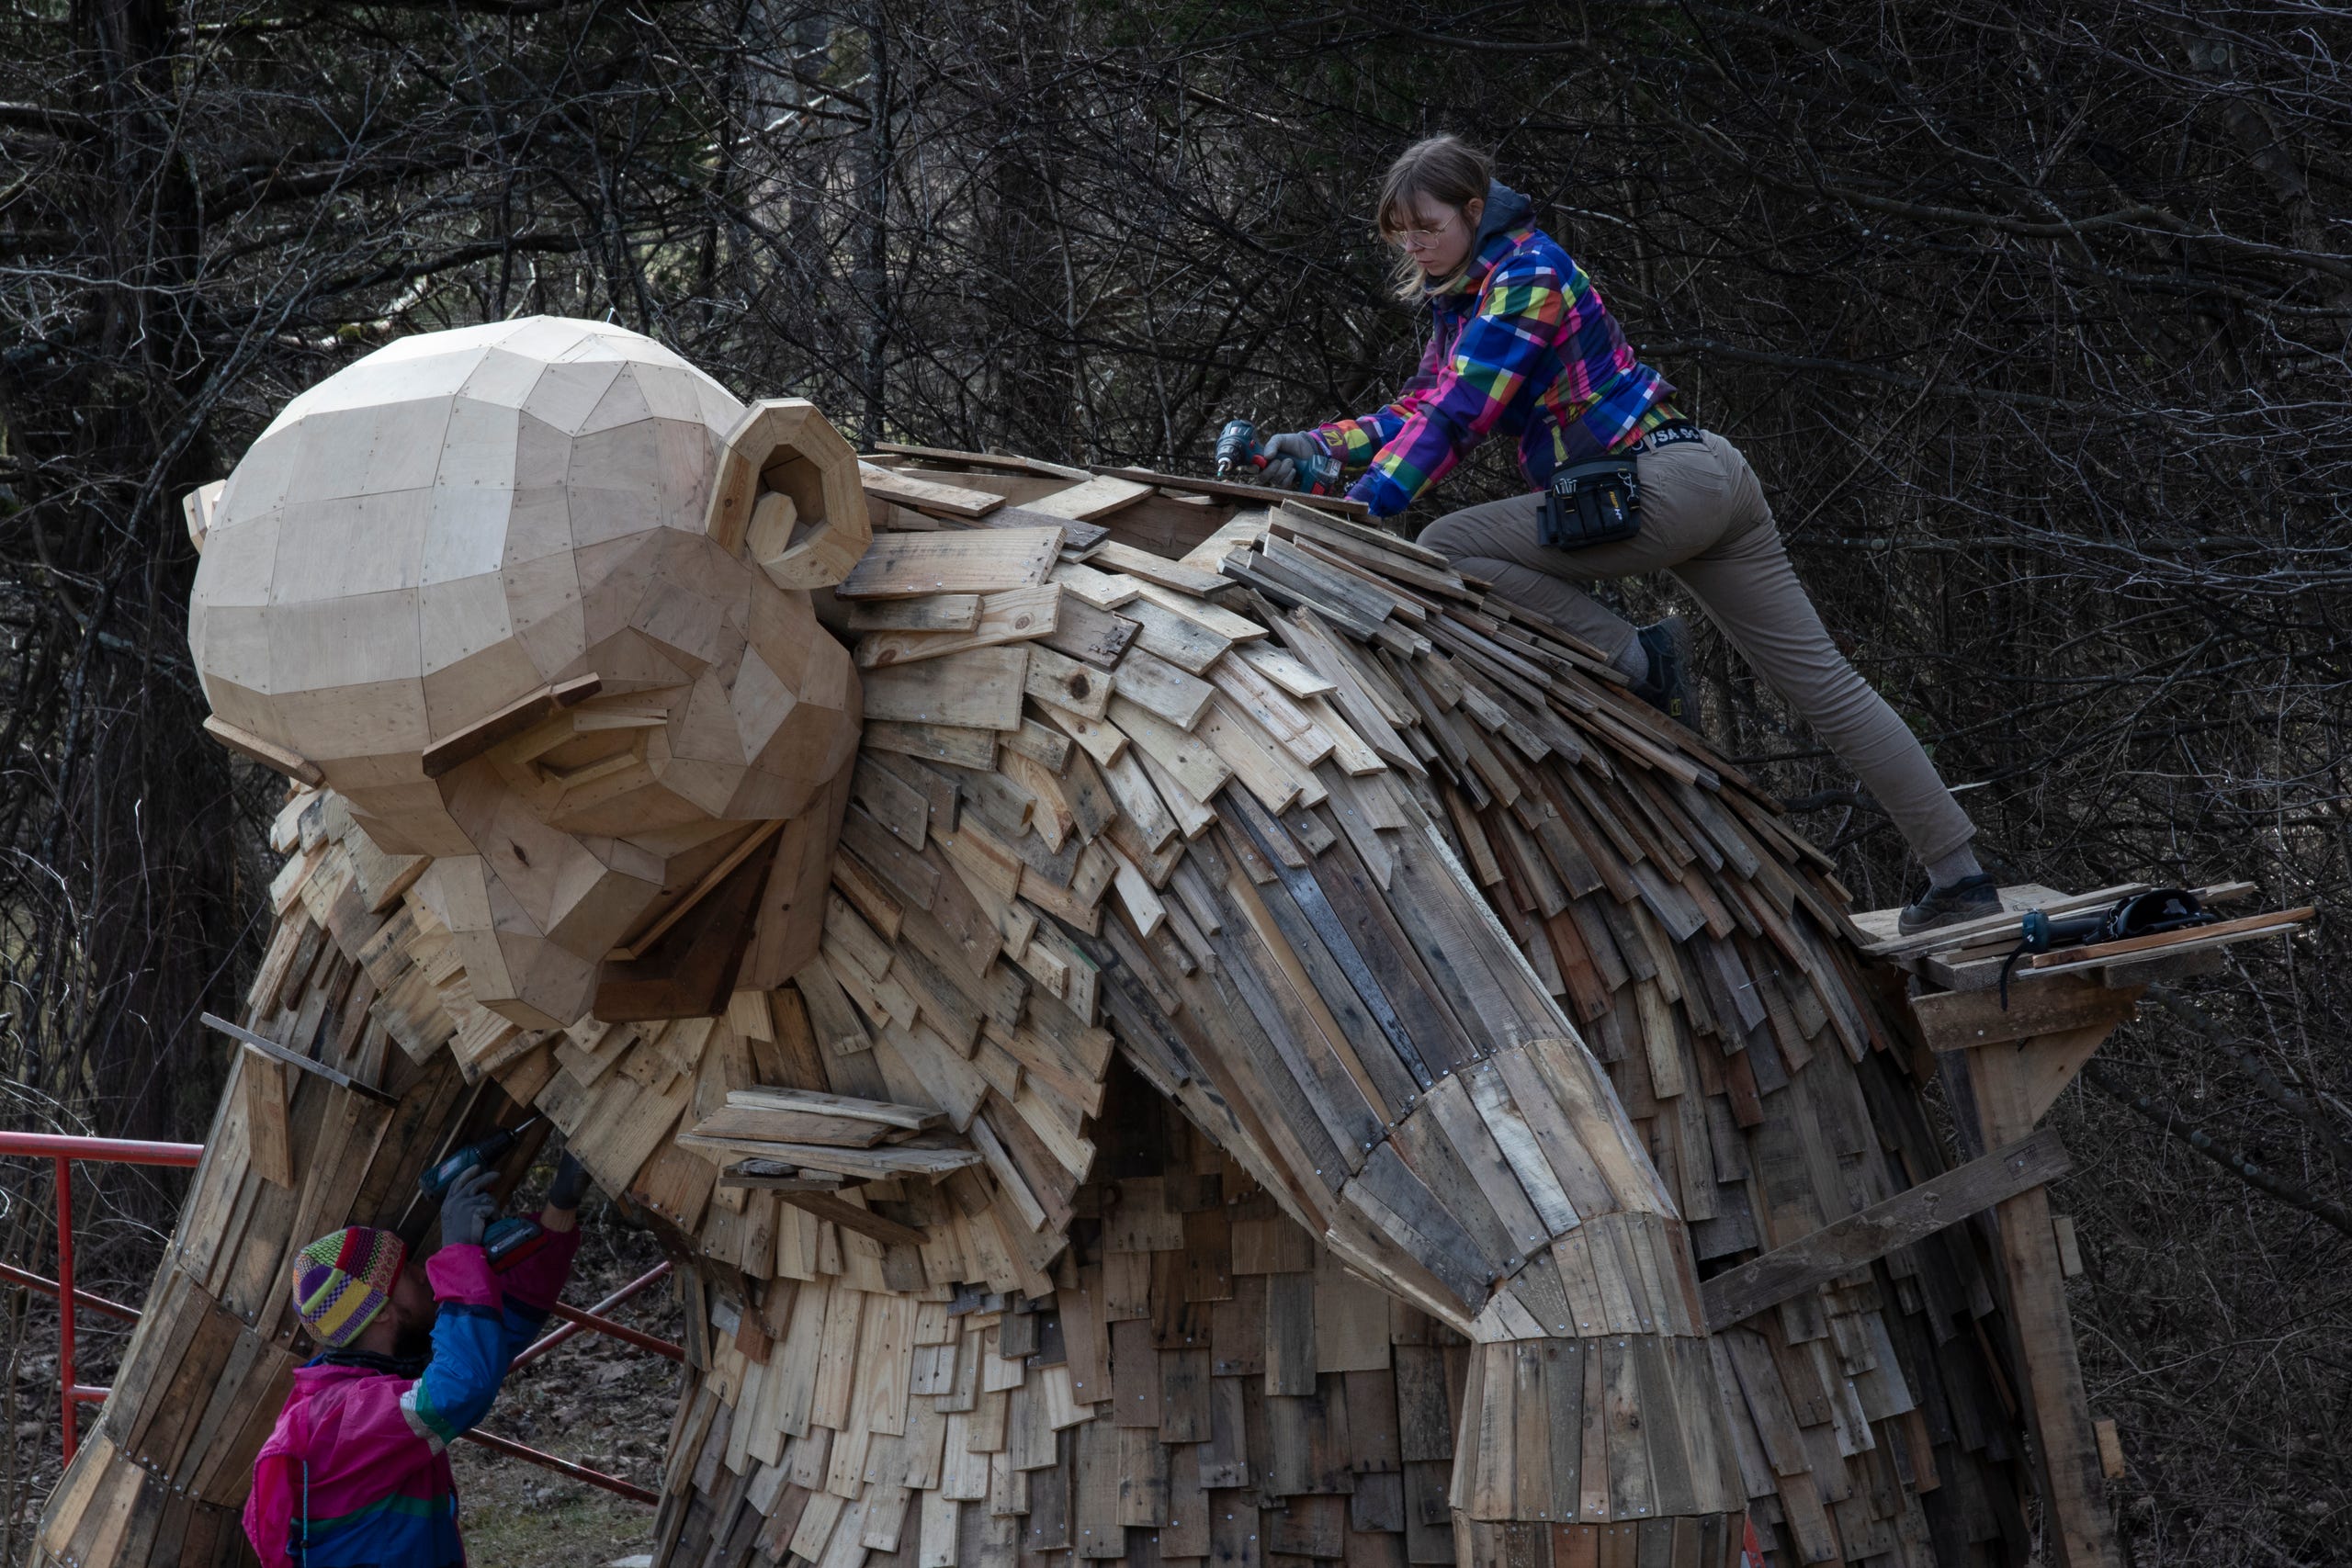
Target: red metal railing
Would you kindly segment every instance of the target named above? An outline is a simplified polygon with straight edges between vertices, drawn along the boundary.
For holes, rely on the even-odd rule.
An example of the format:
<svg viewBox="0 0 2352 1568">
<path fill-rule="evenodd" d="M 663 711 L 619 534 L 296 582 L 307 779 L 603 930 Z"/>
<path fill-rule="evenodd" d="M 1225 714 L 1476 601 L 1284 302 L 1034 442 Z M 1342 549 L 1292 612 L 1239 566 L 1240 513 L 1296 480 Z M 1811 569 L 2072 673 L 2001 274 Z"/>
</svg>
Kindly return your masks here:
<svg viewBox="0 0 2352 1568">
<path fill-rule="evenodd" d="M 59 1277 L 55 1281 L 15 1266 L 0 1262 L 0 1280 L 46 1293 L 61 1302 L 60 1361 L 62 1453 L 69 1464 L 77 1450 L 77 1406 L 105 1401 L 110 1389 L 79 1384 L 77 1381 L 75 1324 L 77 1307 L 135 1325 L 141 1316 L 137 1310 L 77 1289 L 74 1283 L 71 1167 L 76 1161 L 194 1168 L 203 1156 L 204 1145 L 96 1138 L 57 1134 L 0 1132 L 0 1156 L 43 1157 L 55 1162 Z M 669 1274 L 673 1266 L 666 1260 L 586 1311 L 556 1303 L 550 1313 L 565 1322 L 518 1354 L 509 1368 L 527 1364 L 586 1328 L 675 1360 L 684 1360 L 682 1348 L 603 1316 Z M 483 1448 L 526 1461 L 639 1502 L 658 1504 L 658 1495 L 624 1480 L 493 1434 L 472 1430 L 460 1435 Z"/>
<path fill-rule="evenodd" d="M 77 1449 L 78 1404 L 104 1400 L 107 1391 L 78 1384 L 76 1361 L 76 1308 L 85 1303 L 107 1315 L 136 1322 L 137 1312 L 75 1290 L 72 1203 L 72 1168 L 75 1161 L 194 1168 L 205 1152 L 200 1145 L 145 1142 L 42 1134 L 0 1132 L 0 1155 L 51 1158 L 54 1167 L 59 1279 L 55 1282 L 42 1280 L 34 1288 L 45 1288 L 60 1299 L 60 1376 L 63 1457 L 70 1463 Z M 40 1278 L 12 1268 L 7 1272 L 17 1282 L 29 1284 Z"/>
<path fill-rule="evenodd" d="M 590 1328 L 678 1362 L 684 1359 L 681 1347 L 610 1320 L 603 1315 L 670 1274 L 673 1264 L 666 1259 L 652 1269 L 627 1284 L 588 1310 L 571 1308 L 558 1303 L 550 1313 L 565 1322 L 517 1354 L 510 1363 L 510 1371 L 526 1365 L 583 1330 Z"/>
</svg>

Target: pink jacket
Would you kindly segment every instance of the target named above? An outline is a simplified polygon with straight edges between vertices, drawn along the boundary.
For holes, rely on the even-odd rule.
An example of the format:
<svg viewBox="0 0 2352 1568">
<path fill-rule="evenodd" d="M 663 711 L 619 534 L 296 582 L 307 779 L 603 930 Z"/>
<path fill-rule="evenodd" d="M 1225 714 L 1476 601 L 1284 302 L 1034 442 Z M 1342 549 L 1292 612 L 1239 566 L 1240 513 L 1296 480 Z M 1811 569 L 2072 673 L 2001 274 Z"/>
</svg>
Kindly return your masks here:
<svg viewBox="0 0 2352 1568">
<path fill-rule="evenodd" d="M 244 1511 L 245 1529 L 265 1568 L 456 1568 L 466 1562 L 457 1526 L 457 1496 L 446 1445 L 485 1416 L 514 1355 L 536 1337 L 568 1278 L 581 1238 L 576 1231 L 554 1233 L 546 1246 L 503 1274 L 492 1271 L 480 1246 L 447 1246 L 427 1261 L 427 1273 L 438 1303 L 431 1357 L 421 1376 L 401 1376 L 385 1358 L 330 1352 L 296 1370 L 285 1408 L 256 1460 L 254 1483 Z"/>
</svg>

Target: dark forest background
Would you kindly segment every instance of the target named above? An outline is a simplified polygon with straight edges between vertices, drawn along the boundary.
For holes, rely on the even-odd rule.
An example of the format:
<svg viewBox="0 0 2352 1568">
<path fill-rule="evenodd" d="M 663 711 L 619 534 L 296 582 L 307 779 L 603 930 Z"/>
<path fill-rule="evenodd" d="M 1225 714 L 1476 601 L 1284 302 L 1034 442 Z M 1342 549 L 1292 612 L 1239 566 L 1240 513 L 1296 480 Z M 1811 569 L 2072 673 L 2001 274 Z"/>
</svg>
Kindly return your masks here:
<svg viewBox="0 0 2352 1568">
<path fill-rule="evenodd" d="M 11 0 L 0 8 L 0 1084 L 5 1125 L 200 1139 L 224 1060 L 194 1017 L 232 1008 L 267 918 L 263 824 L 277 793 L 202 739 L 183 614 L 193 562 L 178 498 L 220 474 L 290 394 L 397 334 L 526 312 L 606 316 L 667 340 L 742 395 L 806 394 L 854 435 L 1201 470 L 1227 414 L 1284 429 L 1374 406 L 1415 358 L 1419 322 L 1388 297 L 1368 207 L 1380 167 L 1409 138 L 1447 128 L 1493 148 L 1692 411 L 1748 451 L 1828 621 L 1958 783 L 2004 875 L 2079 889 L 2126 880 L 2259 883 L 2264 905 L 2322 904 L 2316 936 L 2244 948 L 2177 1012 L 2153 1007 L 2057 1112 L 2078 1168 L 2063 1189 L 2090 1260 L 2075 1302 L 2096 1410 L 2122 1423 L 2130 1547 L 2138 1563 L 2352 1562 L 2351 948 L 2328 909 L 2346 885 L 2352 455 L 2352 23 L 2316 0 L 2218 8 L 2187 0 L 1619 0 L 1586 5 L 1051 0 Z M 1916 888 L 1891 826 L 1720 646 L 1707 646 L 1712 731 L 1791 797 L 1870 908 Z M 52 1338 L 21 1294 L 0 1299 L 13 1398 L 0 1428 L 9 1546 L 54 1463 Z M 179 1179 L 85 1177 L 85 1268 L 136 1301 Z M 7 1178 L 4 1255 L 49 1270 L 46 1172 Z M 1457 505 L 1503 491 L 1508 455 L 1489 449 L 1443 492 Z M 1646 582 L 1624 591 L 1645 616 L 1674 594 Z"/>
</svg>

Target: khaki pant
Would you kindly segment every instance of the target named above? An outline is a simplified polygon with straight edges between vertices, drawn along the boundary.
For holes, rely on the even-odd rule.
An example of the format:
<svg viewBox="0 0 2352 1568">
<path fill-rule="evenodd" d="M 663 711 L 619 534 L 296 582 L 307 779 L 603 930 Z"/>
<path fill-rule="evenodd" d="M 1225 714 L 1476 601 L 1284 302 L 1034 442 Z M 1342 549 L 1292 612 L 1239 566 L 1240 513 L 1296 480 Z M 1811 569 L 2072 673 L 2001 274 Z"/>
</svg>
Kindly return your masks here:
<svg viewBox="0 0 2352 1568">
<path fill-rule="evenodd" d="M 1813 728 L 1891 815 L 1917 857 L 1928 863 L 1966 844 L 1975 831 L 1909 728 L 1838 650 L 1793 570 L 1753 470 L 1736 446 L 1712 432 L 1701 441 L 1672 444 L 1639 456 L 1641 531 L 1633 540 L 1571 550 L 1548 548 L 1538 543 L 1538 493 L 1522 495 L 1448 513 L 1425 529 L 1419 542 L 1442 552 L 1459 568 L 1494 581 L 1499 594 L 1617 657 L 1635 638 L 1636 629 L 1593 601 L 1577 585 L 1668 570 L 1688 589 L 1751 665 Z"/>
</svg>

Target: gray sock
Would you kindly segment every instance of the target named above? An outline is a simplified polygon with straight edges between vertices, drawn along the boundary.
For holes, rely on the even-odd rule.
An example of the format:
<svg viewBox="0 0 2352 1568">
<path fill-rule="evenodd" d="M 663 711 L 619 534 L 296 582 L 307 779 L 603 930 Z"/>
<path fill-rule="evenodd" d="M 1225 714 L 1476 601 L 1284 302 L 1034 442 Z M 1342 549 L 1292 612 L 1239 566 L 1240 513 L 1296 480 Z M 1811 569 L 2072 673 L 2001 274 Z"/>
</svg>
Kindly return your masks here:
<svg viewBox="0 0 2352 1568">
<path fill-rule="evenodd" d="M 1966 877 L 1982 874 L 1983 869 L 1971 846 L 1965 843 L 1925 864 L 1934 888 L 1946 888 Z"/>
<path fill-rule="evenodd" d="M 1651 661 L 1637 631 L 1611 660 L 1613 666 L 1636 682 L 1647 682 L 1651 673 Z"/>
</svg>

